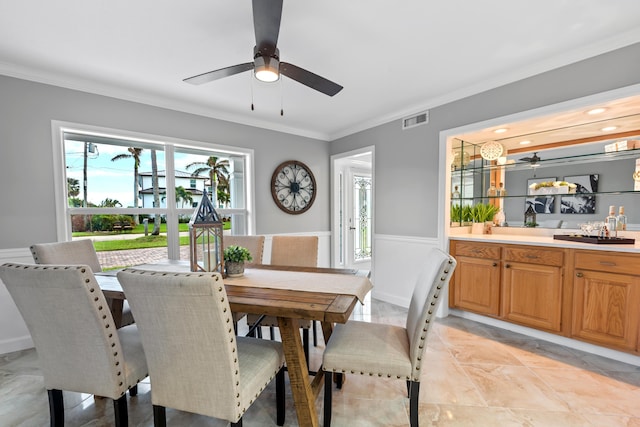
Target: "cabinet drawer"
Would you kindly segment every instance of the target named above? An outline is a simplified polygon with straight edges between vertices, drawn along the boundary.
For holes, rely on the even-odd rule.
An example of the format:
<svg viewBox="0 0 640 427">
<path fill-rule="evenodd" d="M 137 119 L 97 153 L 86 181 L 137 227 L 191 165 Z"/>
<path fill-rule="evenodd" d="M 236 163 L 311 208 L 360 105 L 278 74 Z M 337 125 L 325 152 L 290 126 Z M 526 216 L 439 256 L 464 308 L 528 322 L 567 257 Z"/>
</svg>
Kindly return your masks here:
<svg viewBox="0 0 640 427">
<path fill-rule="evenodd" d="M 467 242 L 457 241 L 455 245 L 455 256 L 463 256 L 488 259 L 499 259 L 501 255 L 501 247 L 497 245 L 492 245 L 481 243 Z"/>
<path fill-rule="evenodd" d="M 640 275 L 640 270 L 639 266 L 640 260 L 640 256 L 617 253 L 613 253 L 585 251 L 575 251 L 575 268 L 580 269 L 634 275 Z"/>
<path fill-rule="evenodd" d="M 519 262 L 533 264 L 539 264 L 553 266 L 563 266 L 564 258 L 564 251 L 546 248 L 526 247 L 505 247 L 504 252 L 504 259 L 507 261 Z"/>
</svg>

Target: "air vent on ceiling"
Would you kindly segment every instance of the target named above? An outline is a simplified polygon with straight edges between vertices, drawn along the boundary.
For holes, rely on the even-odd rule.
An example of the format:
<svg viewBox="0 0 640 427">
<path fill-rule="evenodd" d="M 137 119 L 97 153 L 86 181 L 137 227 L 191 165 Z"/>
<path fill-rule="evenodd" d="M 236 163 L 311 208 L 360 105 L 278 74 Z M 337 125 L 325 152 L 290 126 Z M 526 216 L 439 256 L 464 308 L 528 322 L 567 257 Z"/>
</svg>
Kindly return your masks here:
<svg viewBox="0 0 640 427">
<path fill-rule="evenodd" d="M 409 117 L 402 118 L 402 129 L 404 130 L 410 128 L 428 123 L 429 119 L 429 111 L 425 111 Z"/>
</svg>

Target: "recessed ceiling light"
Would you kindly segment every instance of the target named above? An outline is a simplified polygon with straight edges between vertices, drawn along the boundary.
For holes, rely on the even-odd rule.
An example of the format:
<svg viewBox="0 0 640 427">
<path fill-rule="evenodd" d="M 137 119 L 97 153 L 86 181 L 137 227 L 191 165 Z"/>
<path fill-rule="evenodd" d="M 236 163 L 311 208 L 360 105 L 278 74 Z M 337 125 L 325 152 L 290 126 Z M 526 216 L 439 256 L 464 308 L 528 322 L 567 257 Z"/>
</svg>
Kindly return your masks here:
<svg viewBox="0 0 640 427">
<path fill-rule="evenodd" d="M 531 143 L 531 141 L 529 140 L 522 140 L 524 141 L 520 141 L 519 144 L 522 145 L 527 145 Z"/>
<path fill-rule="evenodd" d="M 618 128 L 616 127 L 618 126 L 607 126 L 609 127 L 605 127 L 601 129 L 602 131 L 607 132 L 612 131 Z"/>
<path fill-rule="evenodd" d="M 495 131 L 493 132 L 498 134 L 506 132 L 509 129 L 505 128 L 501 128 L 494 130 Z"/>
<path fill-rule="evenodd" d="M 587 111 L 587 114 L 592 115 L 599 114 L 605 111 L 607 109 L 603 108 L 597 108 Z"/>
</svg>

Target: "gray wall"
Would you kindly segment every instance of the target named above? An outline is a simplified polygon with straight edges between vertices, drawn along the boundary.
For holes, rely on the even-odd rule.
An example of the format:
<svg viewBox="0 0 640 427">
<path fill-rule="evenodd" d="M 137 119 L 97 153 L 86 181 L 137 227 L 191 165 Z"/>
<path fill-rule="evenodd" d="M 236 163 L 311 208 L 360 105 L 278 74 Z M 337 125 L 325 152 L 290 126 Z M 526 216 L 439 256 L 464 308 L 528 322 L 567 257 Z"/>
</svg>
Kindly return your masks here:
<svg viewBox="0 0 640 427">
<path fill-rule="evenodd" d="M 423 237 L 437 237 L 437 220 L 440 207 L 437 203 L 437 190 L 439 136 L 441 131 L 486 120 L 640 83 L 640 43 L 630 46 L 453 102 L 430 109 L 430 122 L 426 125 L 403 131 L 398 120 L 333 141 L 330 149 L 332 155 L 375 144 L 375 196 L 376 200 L 375 225 L 376 233 L 381 234 Z M 474 72 L 471 65 L 468 72 Z"/>
<path fill-rule="evenodd" d="M 0 198 L 2 205 L 0 212 L 0 249 L 26 247 L 32 243 L 56 240 L 53 176 L 51 120 L 58 120 L 192 140 L 255 149 L 255 171 L 257 230 L 259 234 L 329 231 L 329 144 L 323 141 L 247 126 L 180 112 L 8 77 L 0 75 Z M 270 190 L 271 175 L 277 164 L 290 159 L 300 160 L 308 165 L 314 173 L 318 187 L 316 201 L 311 209 L 302 215 L 289 215 L 279 210 L 272 200 Z"/>
<path fill-rule="evenodd" d="M 375 161 L 376 233 L 420 237 L 437 237 L 437 219 L 438 215 L 437 192 L 439 135 L 441 131 L 460 126 L 614 89 L 640 83 L 640 43 L 431 109 L 429 124 L 402 131 L 399 119 L 337 140 L 331 143 L 222 121 L 92 94 L 0 76 L 0 199 L 3 206 L 0 212 L 0 248 L 27 247 L 31 242 L 56 240 L 52 175 L 51 120 L 60 120 L 255 149 L 257 233 L 329 231 L 329 156 L 375 144 Z M 314 207 L 304 215 L 292 216 L 282 213 L 271 200 L 269 185 L 271 174 L 276 165 L 291 157 L 308 164 L 315 173 L 319 189 Z"/>
</svg>

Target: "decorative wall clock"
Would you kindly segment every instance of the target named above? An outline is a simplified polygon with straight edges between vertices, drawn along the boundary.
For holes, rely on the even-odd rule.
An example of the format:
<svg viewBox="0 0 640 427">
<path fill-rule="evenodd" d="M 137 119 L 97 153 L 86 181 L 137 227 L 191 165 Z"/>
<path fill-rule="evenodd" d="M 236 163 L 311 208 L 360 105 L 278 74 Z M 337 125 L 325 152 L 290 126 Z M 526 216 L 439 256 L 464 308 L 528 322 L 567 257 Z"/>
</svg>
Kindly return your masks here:
<svg viewBox="0 0 640 427">
<path fill-rule="evenodd" d="M 294 160 L 282 162 L 274 171 L 271 182 L 271 190 L 274 201 L 279 208 L 285 212 L 291 214 L 300 214 L 308 210 L 312 205 L 315 199 L 316 193 L 316 184 L 314 176 L 310 169 L 304 163 Z"/>
</svg>

